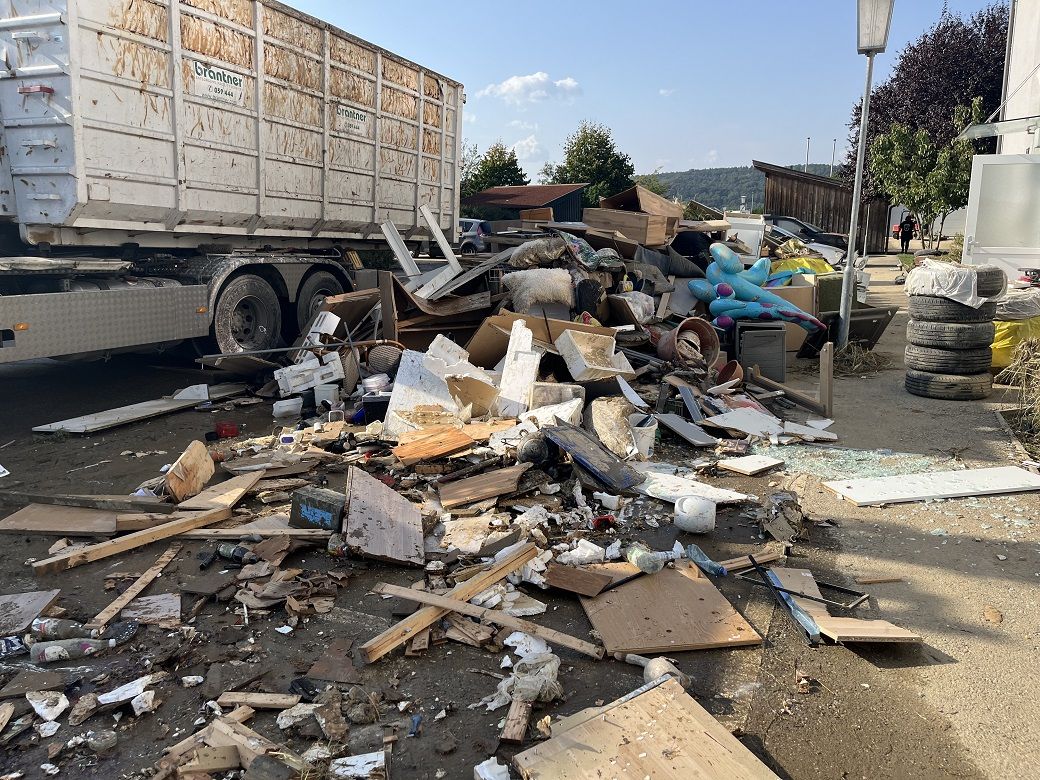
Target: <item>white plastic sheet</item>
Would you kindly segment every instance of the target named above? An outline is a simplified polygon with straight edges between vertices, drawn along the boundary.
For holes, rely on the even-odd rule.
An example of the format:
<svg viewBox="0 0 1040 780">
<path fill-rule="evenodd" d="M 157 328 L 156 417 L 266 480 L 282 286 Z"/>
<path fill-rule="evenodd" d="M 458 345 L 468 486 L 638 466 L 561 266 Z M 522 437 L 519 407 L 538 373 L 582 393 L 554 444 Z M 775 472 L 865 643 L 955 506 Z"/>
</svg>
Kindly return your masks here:
<svg viewBox="0 0 1040 780">
<path fill-rule="evenodd" d="M 966 266 L 924 258 L 921 265 L 911 270 L 906 279 L 905 291 L 908 296 L 921 295 L 944 297 L 977 309 L 985 302 L 1003 297 L 1006 291 L 1006 278 L 1004 286 L 998 294 L 988 298 L 980 297 L 977 292 L 977 270 L 987 266 Z"/>
</svg>

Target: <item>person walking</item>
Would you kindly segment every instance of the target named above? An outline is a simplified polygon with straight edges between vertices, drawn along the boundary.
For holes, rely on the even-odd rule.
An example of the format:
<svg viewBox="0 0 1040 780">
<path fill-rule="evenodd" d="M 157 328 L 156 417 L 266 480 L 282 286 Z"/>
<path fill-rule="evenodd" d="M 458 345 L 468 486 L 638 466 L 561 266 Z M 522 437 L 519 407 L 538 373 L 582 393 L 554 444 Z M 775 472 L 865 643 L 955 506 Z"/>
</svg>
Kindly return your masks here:
<svg viewBox="0 0 1040 780">
<path fill-rule="evenodd" d="M 899 226 L 901 253 L 909 253 L 910 249 L 910 243 L 916 231 L 915 223 L 910 214 L 908 212 Z"/>
</svg>

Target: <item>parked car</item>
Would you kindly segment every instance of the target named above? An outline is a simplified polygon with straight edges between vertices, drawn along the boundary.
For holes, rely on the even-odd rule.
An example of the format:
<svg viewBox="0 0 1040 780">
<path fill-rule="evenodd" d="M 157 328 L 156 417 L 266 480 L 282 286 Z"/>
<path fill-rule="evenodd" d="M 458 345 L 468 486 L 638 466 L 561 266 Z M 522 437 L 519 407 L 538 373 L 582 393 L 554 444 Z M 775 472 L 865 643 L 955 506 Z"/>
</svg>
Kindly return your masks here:
<svg viewBox="0 0 1040 780">
<path fill-rule="evenodd" d="M 781 227 L 770 225 L 767 229 L 767 234 L 770 238 L 782 242 L 795 238 L 801 241 L 809 248 L 821 254 L 831 266 L 836 267 L 842 264 L 847 253 L 846 251 L 830 245 L 814 241 L 809 241 Z"/>
<path fill-rule="evenodd" d="M 767 224 L 773 225 L 787 231 L 806 243 L 812 242 L 831 246 L 847 251 L 848 247 L 847 235 L 827 232 L 816 226 L 793 217 L 769 214 L 763 215 Z"/>
<path fill-rule="evenodd" d="M 459 218 L 460 242 L 459 247 L 461 254 L 470 254 L 487 252 L 488 248 L 484 238 L 493 232 L 491 226 L 488 222 L 477 219 Z"/>
</svg>

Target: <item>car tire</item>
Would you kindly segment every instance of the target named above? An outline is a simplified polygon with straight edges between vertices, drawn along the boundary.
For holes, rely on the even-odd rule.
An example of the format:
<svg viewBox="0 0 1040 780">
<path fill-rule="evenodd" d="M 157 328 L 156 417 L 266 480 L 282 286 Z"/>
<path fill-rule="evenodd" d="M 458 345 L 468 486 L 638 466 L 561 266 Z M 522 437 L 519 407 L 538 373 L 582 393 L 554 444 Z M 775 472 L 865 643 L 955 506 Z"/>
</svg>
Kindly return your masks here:
<svg viewBox="0 0 1040 780">
<path fill-rule="evenodd" d="M 298 329 L 302 332 L 310 323 L 314 315 L 318 312 L 326 297 L 341 294 L 345 291 L 343 283 L 334 275 L 326 271 L 317 271 L 305 279 L 298 292 L 296 308 Z"/>
<path fill-rule="evenodd" d="M 991 298 L 1000 294 L 1005 289 L 1007 281 L 1005 273 L 1001 268 L 993 266 L 980 266 L 976 268 L 976 292 L 978 296 L 986 298 Z"/>
<path fill-rule="evenodd" d="M 996 312 L 996 303 L 991 301 L 984 302 L 978 309 L 972 307 L 944 297 L 925 295 L 912 295 L 909 299 L 908 309 L 910 317 L 914 320 L 925 322 L 958 323 L 973 323 L 988 322 L 993 320 Z"/>
<path fill-rule="evenodd" d="M 213 332 L 220 353 L 232 353 L 276 348 L 281 337 L 282 312 L 280 299 L 270 284 L 261 277 L 251 274 L 244 274 L 230 279 L 219 293 L 214 313 Z"/>
<path fill-rule="evenodd" d="M 944 373 L 962 375 L 978 374 L 989 370 L 992 359 L 992 352 L 990 348 L 970 349 L 943 349 L 931 347 L 924 347 L 910 344 L 905 349 L 905 367 L 909 369 L 938 373 Z"/>
<path fill-rule="evenodd" d="M 992 322 L 978 323 L 945 323 L 910 320 L 907 326 L 906 338 L 909 343 L 916 346 L 949 349 L 978 349 L 992 346 L 996 326 Z"/>
<path fill-rule="evenodd" d="M 992 390 L 992 375 L 988 372 L 970 375 L 956 375 L 913 370 L 907 370 L 905 377 L 905 389 L 910 393 L 922 397 L 945 400 L 980 400 L 989 396 Z"/>
</svg>

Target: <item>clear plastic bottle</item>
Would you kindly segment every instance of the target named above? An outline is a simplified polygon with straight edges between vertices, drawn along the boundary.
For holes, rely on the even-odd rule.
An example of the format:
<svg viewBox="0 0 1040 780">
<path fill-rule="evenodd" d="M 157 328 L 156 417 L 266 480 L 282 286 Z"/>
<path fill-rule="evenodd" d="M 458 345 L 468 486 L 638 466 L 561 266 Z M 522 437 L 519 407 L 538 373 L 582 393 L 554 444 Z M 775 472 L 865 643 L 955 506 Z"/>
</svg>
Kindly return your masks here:
<svg viewBox="0 0 1040 780">
<path fill-rule="evenodd" d="M 666 561 L 657 554 L 649 549 L 646 545 L 639 543 L 635 543 L 628 547 L 625 554 L 627 561 L 645 574 L 654 574 L 662 570 Z"/>
</svg>

